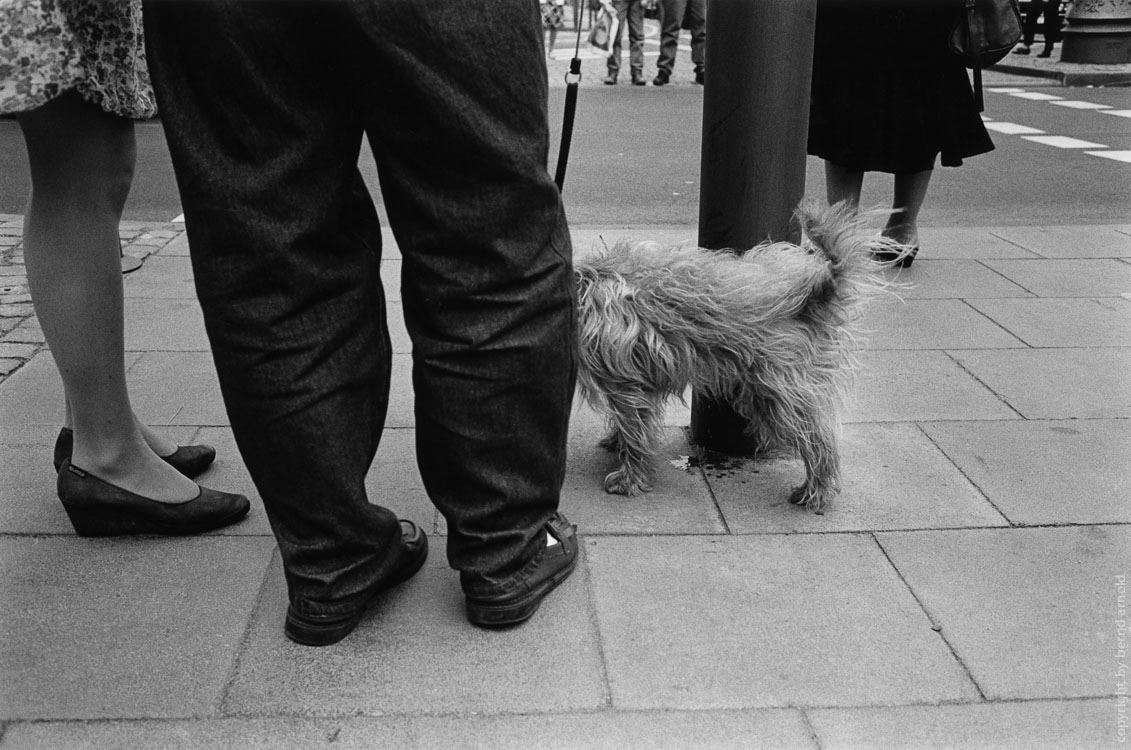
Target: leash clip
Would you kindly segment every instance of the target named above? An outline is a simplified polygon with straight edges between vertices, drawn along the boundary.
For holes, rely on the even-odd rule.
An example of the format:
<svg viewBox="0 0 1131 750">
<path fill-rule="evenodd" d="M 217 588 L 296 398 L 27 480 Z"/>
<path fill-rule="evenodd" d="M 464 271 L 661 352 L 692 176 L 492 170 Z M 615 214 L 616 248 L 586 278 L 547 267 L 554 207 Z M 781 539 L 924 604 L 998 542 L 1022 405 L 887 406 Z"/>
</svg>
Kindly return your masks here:
<svg viewBox="0 0 1131 750">
<path fill-rule="evenodd" d="M 565 73 L 564 78 L 567 85 L 575 85 L 579 83 L 582 77 L 580 67 L 581 69 L 581 59 L 575 56 L 571 61 L 569 70 Z M 576 76 L 576 78 L 571 79 L 571 76 Z"/>
</svg>

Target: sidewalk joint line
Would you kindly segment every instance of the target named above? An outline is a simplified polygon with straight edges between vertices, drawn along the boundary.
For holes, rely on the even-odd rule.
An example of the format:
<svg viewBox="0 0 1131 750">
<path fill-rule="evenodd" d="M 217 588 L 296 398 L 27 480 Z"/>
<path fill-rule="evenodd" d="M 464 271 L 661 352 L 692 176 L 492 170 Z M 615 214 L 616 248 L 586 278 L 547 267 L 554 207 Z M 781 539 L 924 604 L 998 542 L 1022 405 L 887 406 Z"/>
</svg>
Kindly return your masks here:
<svg viewBox="0 0 1131 750">
<path fill-rule="evenodd" d="M 915 426 L 919 431 L 947 460 L 962 477 L 981 495 L 984 500 L 1002 519 L 1010 528 L 1016 525 L 994 502 L 989 495 L 955 460 L 927 431 L 922 424 L 917 422 Z"/>
<path fill-rule="evenodd" d="M 960 350 L 942 350 L 943 354 L 952 360 L 960 369 L 985 388 L 997 399 L 1011 411 L 1018 416 L 1019 420 L 1029 421 L 1029 418 L 1008 402 L 1008 400 L 980 378 L 954 355 L 952 351 L 958 351 Z M 1014 337 L 1021 341 L 1030 349 L 1034 349 L 1029 344 L 1019 337 Z M 986 316 L 993 323 L 1000 326 L 1001 325 Z M 1011 335 L 1014 335 L 1003 327 L 1001 328 Z M 972 306 L 970 307 L 980 313 L 977 309 Z M 1018 349 L 1012 349 L 1009 351 L 1018 351 Z"/>
<path fill-rule="evenodd" d="M 950 652 L 954 659 L 961 668 L 983 702 L 987 701 L 985 693 L 970 669 L 949 639 L 944 631 L 943 624 L 933 616 L 920 597 L 900 570 L 878 537 L 872 533 L 872 539 L 895 573 L 919 607 L 935 632 Z"/>
</svg>

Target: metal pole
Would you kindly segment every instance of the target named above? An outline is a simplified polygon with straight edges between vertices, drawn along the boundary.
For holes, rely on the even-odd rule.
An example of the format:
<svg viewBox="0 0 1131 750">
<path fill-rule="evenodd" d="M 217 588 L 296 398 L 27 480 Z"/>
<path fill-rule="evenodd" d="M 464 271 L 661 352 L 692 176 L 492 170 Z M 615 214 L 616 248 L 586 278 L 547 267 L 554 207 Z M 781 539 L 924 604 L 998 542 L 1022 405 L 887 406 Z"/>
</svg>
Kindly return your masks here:
<svg viewBox="0 0 1131 750">
<path fill-rule="evenodd" d="M 708 0 L 706 46 L 707 77 L 704 91 L 699 244 L 705 248 L 745 250 L 766 239 L 797 241 L 796 228 L 791 226 L 792 211 L 804 194 L 809 104 L 817 0 Z M 745 423 L 729 405 L 692 394 L 691 440 L 709 449 L 732 454 L 751 454 L 754 448 L 744 434 Z"/>
</svg>

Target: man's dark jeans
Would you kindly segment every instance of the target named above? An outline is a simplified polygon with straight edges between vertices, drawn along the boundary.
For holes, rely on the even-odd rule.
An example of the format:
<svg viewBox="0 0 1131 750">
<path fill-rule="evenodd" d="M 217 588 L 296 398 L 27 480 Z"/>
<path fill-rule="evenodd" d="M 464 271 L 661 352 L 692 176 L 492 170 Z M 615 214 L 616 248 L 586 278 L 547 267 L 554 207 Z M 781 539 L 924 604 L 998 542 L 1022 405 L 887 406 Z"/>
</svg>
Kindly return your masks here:
<svg viewBox="0 0 1131 750">
<path fill-rule="evenodd" d="M 225 401 L 237 443 L 266 507 L 283 559 L 292 602 L 310 612 L 351 610 L 388 574 L 398 555 L 400 528 L 394 512 L 368 501 L 363 483 L 381 437 L 388 403 L 392 355 L 379 268 L 381 250 L 379 218 L 356 166 L 364 133 L 374 154 L 388 218 L 402 252 L 401 284 L 405 318 L 411 336 L 418 464 L 427 492 L 448 521 L 448 557 L 469 593 L 501 594 L 517 586 L 545 548 L 544 524 L 557 509 L 564 470 L 566 430 L 574 387 L 576 310 L 570 241 L 558 191 L 548 173 L 547 85 L 538 5 L 527 0 L 498 0 L 470 5 L 462 0 L 322 0 L 314 2 L 145 2 L 147 51 L 183 201 L 197 288 Z"/>
</svg>

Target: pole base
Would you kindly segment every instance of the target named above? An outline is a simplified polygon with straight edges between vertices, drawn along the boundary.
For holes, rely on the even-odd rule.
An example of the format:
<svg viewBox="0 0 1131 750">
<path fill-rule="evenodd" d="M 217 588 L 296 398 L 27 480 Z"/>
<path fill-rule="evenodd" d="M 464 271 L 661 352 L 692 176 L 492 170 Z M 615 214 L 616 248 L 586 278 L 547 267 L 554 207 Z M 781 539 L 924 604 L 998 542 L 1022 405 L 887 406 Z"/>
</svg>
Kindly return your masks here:
<svg viewBox="0 0 1131 750">
<path fill-rule="evenodd" d="M 708 450 L 732 456 L 754 456 L 757 451 L 756 442 L 746 433 L 747 421 L 736 413 L 729 404 L 707 399 L 697 394 L 693 394 L 691 412 L 691 440 L 697 445 Z"/>
</svg>

